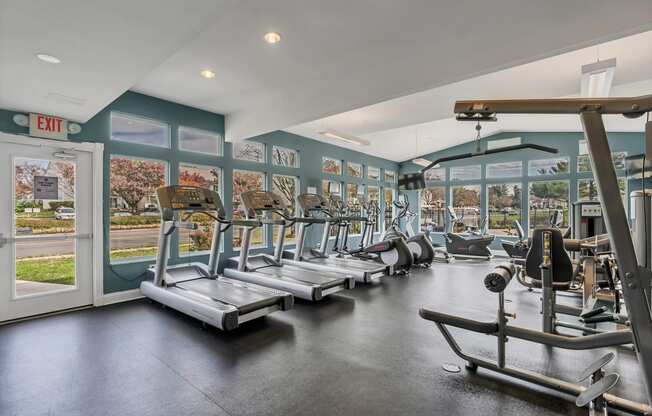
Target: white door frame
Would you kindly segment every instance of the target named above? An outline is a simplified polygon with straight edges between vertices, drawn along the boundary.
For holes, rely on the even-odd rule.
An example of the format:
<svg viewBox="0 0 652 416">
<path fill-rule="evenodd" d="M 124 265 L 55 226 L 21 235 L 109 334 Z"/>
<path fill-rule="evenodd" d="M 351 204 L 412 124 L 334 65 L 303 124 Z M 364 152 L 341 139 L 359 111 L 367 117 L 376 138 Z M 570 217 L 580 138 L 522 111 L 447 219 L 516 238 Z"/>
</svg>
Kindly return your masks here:
<svg viewBox="0 0 652 416">
<path fill-rule="evenodd" d="M 93 275 L 91 279 L 93 306 L 98 306 L 102 304 L 103 292 L 103 260 L 104 256 L 103 249 L 104 236 L 103 223 L 103 209 L 104 205 L 103 196 L 103 159 L 104 145 L 101 143 L 61 141 L 55 140 L 35 138 L 28 136 L 11 134 L 0 132 L 0 143 L 8 143 L 21 145 L 42 146 L 55 146 L 59 148 L 71 150 L 83 151 L 91 153 L 93 177 L 92 180 L 93 187 L 92 204 L 92 251 L 93 255 L 92 264 Z"/>
</svg>

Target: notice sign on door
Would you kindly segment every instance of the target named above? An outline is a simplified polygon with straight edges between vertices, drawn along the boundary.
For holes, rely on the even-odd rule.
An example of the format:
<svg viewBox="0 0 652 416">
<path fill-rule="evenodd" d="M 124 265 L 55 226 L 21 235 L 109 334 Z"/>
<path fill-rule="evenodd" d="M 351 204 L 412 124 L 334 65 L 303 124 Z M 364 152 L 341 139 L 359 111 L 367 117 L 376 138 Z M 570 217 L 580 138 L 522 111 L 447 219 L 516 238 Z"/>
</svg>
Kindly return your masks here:
<svg viewBox="0 0 652 416">
<path fill-rule="evenodd" d="M 67 140 L 68 129 L 67 120 L 57 117 L 42 114 L 30 113 L 29 118 L 29 132 L 30 136 L 60 140 Z"/>
<path fill-rule="evenodd" d="M 34 176 L 34 190 L 33 192 L 35 200 L 59 200 L 58 189 L 58 177 L 42 176 Z"/>
</svg>

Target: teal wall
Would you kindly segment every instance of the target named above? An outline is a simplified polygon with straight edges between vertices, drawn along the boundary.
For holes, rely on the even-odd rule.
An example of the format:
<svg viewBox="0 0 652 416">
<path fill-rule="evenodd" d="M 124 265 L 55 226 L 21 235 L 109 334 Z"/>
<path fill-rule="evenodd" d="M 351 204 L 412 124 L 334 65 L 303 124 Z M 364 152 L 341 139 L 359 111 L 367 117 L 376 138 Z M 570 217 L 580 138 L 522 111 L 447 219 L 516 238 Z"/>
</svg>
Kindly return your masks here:
<svg viewBox="0 0 652 416">
<path fill-rule="evenodd" d="M 571 203 L 577 200 L 577 186 L 578 180 L 592 177 L 592 172 L 577 173 L 577 157 L 579 153 L 578 141 L 583 140 L 583 133 L 579 132 L 553 133 L 529 132 L 505 132 L 481 139 L 481 146 L 483 150 L 487 148 L 487 142 L 493 140 L 520 137 L 523 143 L 532 143 L 550 146 L 559 150 L 558 155 L 531 150 L 524 150 L 461 160 L 456 162 L 449 162 L 441 165 L 447 169 L 446 182 L 427 182 L 428 186 L 446 186 L 446 205 L 452 205 L 450 185 L 481 184 L 481 217 L 487 216 L 487 201 L 486 188 L 488 184 L 505 183 L 520 183 L 522 191 L 521 207 L 523 207 L 522 222 L 525 229 L 529 221 L 527 209 L 528 205 L 527 200 L 530 182 L 546 180 L 566 180 L 570 182 L 569 190 Z M 559 156 L 568 156 L 570 160 L 569 173 L 556 175 L 534 176 L 528 176 L 528 160 L 555 158 Z M 625 151 L 629 155 L 641 154 L 643 150 L 643 133 L 609 133 L 608 137 L 612 152 Z M 486 179 L 486 164 L 508 161 L 522 161 L 523 175 L 515 178 L 491 179 Z M 450 166 L 478 165 L 482 167 L 481 180 L 458 181 L 450 182 Z M 424 158 L 431 160 L 446 156 L 475 151 L 476 143 L 466 143 L 437 152 L 424 155 Z M 418 213 L 419 201 L 419 192 L 409 190 L 406 194 L 414 211 Z M 407 161 L 400 164 L 400 173 L 404 174 L 418 171 L 421 167 Z M 640 181 L 629 181 L 627 192 L 640 188 Z M 509 237 L 498 237 L 491 247 L 500 248 L 500 239 L 509 239 Z M 436 238 L 438 242 L 443 243 L 443 238 L 440 233 Z M 618 176 L 625 176 L 625 171 L 619 171 Z"/>
<path fill-rule="evenodd" d="M 232 207 L 232 169 L 242 169 L 265 172 L 267 176 L 267 189 L 271 189 L 271 175 L 275 173 L 299 176 L 301 192 L 305 192 L 308 186 L 314 186 L 321 193 L 321 179 L 331 179 L 346 183 L 371 184 L 395 189 L 396 185 L 343 176 L 323 176 L 321 172 L 321 157 L 326 156 L 344 161 L 352 161 L 363 164 L 365 168 L 369 165 L 398 172 L 397 163 L 281 131 L 278 131 L 250 139 L 267 144 L 267 163 L 256 163 L 232 159 L 231 143 L 225 143 L 223 155 L 219 157 L 178 151 L 177 144 L 177 127 L 185 126 L 224 135 L 224 116 L 132 92 L 127 92 L 113 102 L 82 126 L 82 133 L 69 136 L 71 141 L 101 142 L 105 144 L 104 161 L 104 289 L 105 293 L 137 288 L 147 267 L 153 263 L 152 259 L 113 264 L 109 263 L 109 210 L 110 202 L 109 179 L 109 161 L 112 154 L 163 160 L 168 162 L 168 175 L 170 183 L 177 183 L 179 162 L 186 162 L 221 167 L 223 174 L 223 200 L 228 213 Z M 110 111 L 116 111 L 157 120 L 170 124 L 171 148 L 162 148 L 114 141 L 110 141 Z M 271 164 L 272 144 L 298 150 L 300 155 L 300 168 L 279 167 Z M 12 117 L 15 112 L 0 109 L 0 131 L 16 134 L 27 134 L 27 129 L 13 124 Z M 222 264 L 226 258 L 236 255 L 232 247 L 232 235 L 230 229 L 225 236 Z M 321 228 L 311 227 L 309 243 L 314 244 L 320 240 Z M 177 244 L 173 240 L 170 262 L 188 261 L 188 257 L 180 259 L 176 251 Z M 198 255 L 193 260 L 208 261 L 207 256 Z M 271 232 L 267 232 L 267 246 L 271 247 Z M 269 248 L 255 251 L 271 252 Z"/>
</svg>

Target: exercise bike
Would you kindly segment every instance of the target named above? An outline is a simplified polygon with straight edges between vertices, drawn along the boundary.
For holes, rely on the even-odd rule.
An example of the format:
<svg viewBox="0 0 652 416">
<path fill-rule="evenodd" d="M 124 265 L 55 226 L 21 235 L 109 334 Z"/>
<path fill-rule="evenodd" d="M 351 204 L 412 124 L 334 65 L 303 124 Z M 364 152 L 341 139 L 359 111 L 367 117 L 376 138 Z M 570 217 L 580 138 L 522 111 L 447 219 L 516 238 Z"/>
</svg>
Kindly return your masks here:
<svg viewBox="0 0 652 416">
<path fill-rule="evenodd" d="M 489 246 L 494 240 L 495 236 L 486 234 L 486 218 L 484 218 L 479 228 L 467 227 L 463 222 L 463 218 L 459 218 L 452 207 L 448 205 L 447 210 L 450 218 L 449 231 L 445 233 L 446 252 L 450 255 L 459 259 L 474 259 L 489 260 L 494 257 Z M 454 233 L 455 226 L 459 226 L 464 225 L 468 234 L 466 235 Z"/>
</svg>

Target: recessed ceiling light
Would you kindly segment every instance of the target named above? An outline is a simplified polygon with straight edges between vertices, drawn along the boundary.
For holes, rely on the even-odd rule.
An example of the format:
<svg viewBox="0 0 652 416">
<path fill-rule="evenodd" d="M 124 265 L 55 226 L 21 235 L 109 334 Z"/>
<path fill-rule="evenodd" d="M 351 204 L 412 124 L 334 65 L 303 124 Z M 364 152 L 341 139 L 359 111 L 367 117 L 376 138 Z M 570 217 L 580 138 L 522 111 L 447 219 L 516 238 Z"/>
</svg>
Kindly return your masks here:
<svg viewBox="0 0 652 416">
<path fill-rule="evenodd" d="M 201 71 L 201 76 L 207 79 L 211 79 L 215 78 L 216 74 L 212 71 L 208 69 L 206 69 Z"/>
<path fill-rule="evenodd" d="M 54 56 L 47 54 L 39 53 L 35 56 L 39 59 L 45 62 L 53 64 L 57 64 L 62 63 L 60 59 Z"/>
<path fill-rule="evenodd" d="M 274 44 L 279 43 L 281 39 L 281 35 L 279 33 L 275 32 L 269 32 L 264 35 L 264 39 L 267 43 Z"/>
</svg>

